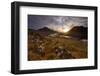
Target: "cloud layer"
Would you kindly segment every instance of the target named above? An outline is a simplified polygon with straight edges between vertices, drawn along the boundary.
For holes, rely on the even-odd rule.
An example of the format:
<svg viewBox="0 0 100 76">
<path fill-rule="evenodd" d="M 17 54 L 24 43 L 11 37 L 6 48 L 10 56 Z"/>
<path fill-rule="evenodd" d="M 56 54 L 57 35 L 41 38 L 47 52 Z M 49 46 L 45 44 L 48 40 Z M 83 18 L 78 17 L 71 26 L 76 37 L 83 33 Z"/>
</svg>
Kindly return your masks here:
<svg viewBox="0 0 100 76">
<path fill-rule="evenodd" d="M 28 15 L 28 28 L 35 29 L 39 29 L 44 27 L 48 27 L 52 29 L 59 29 L 63 27 L 72 26 L 82 26 L 87 27 L 88 25 L 88 18 L 86 17 L 82 17 L 68 16 L 54 16 L 40 15 Z"/>
</svg>

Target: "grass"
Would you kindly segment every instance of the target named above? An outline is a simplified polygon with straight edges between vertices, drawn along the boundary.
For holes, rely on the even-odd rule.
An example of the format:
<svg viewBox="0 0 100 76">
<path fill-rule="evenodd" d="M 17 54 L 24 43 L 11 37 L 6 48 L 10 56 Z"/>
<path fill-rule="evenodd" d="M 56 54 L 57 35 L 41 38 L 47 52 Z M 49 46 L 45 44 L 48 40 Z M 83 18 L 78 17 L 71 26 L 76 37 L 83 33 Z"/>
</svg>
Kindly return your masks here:
<svg viewBox="0 0 100 76">
<path fill-rule="evenodd" d="M 42 38 L 41 40 L 38 36 L 37 38 L 36 35 L 33 35 L 29 34 L 28 37 L 28 59 L 29 61 L 36 60 L 48 60 L 63 59 L 76 59 L 85 58 L 89 57 L 86 55 L 88 55 L 87 46 L 87 42 L 83 42 L 80 40 L 70 38 L 66 38 L 58 37 L 59 36 L 55 37 L 42 37 Z M 64 49 L 64 53 L 59 56 L 55 53 L 55 48 L 59 48 L 57 47 L 62 47 Z M 38 46 L 42 46 L 43 48 L 42 52 L 38 52 L 37 49 L 40 47 Z"/>
</svg>

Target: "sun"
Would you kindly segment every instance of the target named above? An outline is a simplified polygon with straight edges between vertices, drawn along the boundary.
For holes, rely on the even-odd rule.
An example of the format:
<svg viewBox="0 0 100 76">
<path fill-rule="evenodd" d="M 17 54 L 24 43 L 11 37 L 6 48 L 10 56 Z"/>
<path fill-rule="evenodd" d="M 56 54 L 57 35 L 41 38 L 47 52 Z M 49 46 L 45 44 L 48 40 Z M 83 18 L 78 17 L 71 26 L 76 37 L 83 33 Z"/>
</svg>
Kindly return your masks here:
<svg viewBox="0 0 100 76">
<path fill-rule="evenodd" d="M 73 27 L 74 26 L 68 25 L 62 25 L 64 26 L 54 27 L 53 30 L 63 33 L 66 33 L 70 31 Z"/>
<path fill-rule="evenodd" d="M 69 28 L 65 28 L 62 30 L 64 33 L 69 31 L 71 29 Z"/>
<path fill-rule="evenodd" d="M 72 27 L 64 27 L 63 29 L 62 27 L 62 32 L 66 33 L 66 32 L 70 31 Z"/>
<path fill-rule="evenodd" d="M 59 30 L 57 31 L 64 33 L 65 33 L 71 30 L 72 27 L 68 27 L 67 25 L 67 27 L 59 28 Z"/>
</svg>

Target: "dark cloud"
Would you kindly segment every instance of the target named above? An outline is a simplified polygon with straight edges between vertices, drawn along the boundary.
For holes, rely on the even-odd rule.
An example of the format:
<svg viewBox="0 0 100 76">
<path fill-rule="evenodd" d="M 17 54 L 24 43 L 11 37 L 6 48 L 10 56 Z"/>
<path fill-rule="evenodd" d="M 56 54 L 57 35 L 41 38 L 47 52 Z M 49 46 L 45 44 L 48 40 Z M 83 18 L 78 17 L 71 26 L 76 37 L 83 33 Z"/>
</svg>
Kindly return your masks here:
<svg viewBox="0 0 100 76">
<path fill-rule="evenodd" d="M 73 26 L 82 26 L 87 27 L 88 23 L 88 18 L 86 17 L 81 17 L 67 16 L 54 16 L 40 15 L 28 15 L 28 28 L 37 29 L 38 29 L 42 28 L 46 26 L 51 28 L 54 27 L 52 28 L 60 27 L 64 25 L 68 26 L 69 25 L 73 24 Z"/>
</svg>

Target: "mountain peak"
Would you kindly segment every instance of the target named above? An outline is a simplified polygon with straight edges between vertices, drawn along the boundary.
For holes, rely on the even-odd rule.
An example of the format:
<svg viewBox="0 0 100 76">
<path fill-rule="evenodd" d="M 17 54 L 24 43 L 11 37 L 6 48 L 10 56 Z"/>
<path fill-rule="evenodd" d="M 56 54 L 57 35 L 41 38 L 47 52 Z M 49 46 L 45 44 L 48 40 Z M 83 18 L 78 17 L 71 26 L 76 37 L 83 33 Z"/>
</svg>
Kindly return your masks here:
<svg viewBox="0 0 100 76">
<path fill-rule="evenodd" d="M 52 30 L 47 27 L 43 27 L 43 28 L 37 30 L 41 31 L 44 30 L 42 31 L 47 31 Z"/>
<path fill-rule="evenodd" d="M 47 27 L 43 27 L 43 28 L 37 30 L 37 32 L 42 33 L 40 34 L 45 36 L 46 34 L 46 36 L 57 32 L 55 31 L 54 30 Z"/>
</svg>

